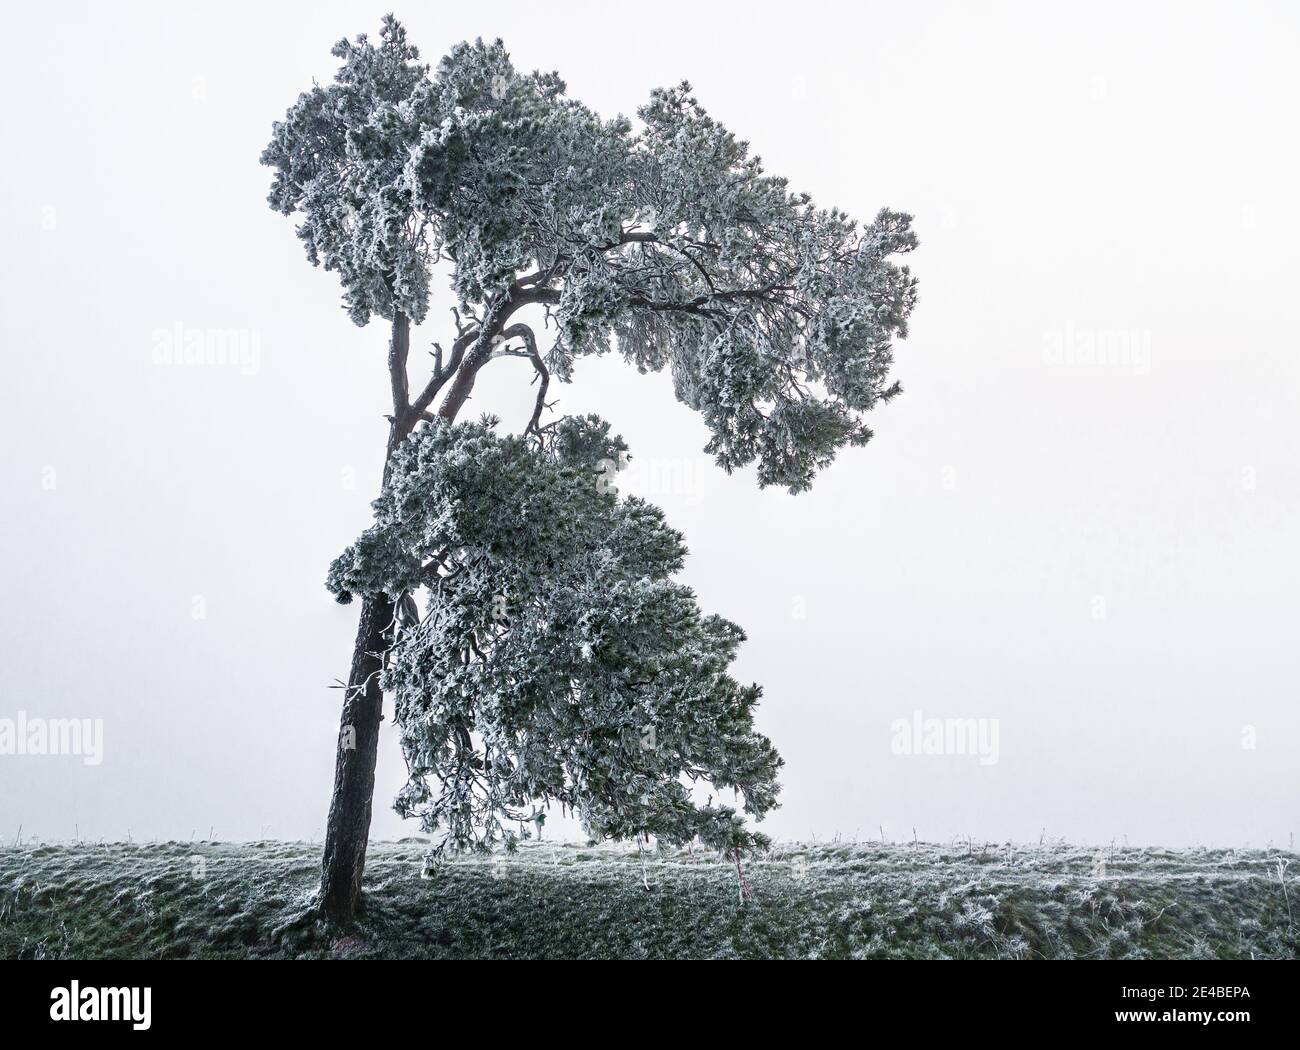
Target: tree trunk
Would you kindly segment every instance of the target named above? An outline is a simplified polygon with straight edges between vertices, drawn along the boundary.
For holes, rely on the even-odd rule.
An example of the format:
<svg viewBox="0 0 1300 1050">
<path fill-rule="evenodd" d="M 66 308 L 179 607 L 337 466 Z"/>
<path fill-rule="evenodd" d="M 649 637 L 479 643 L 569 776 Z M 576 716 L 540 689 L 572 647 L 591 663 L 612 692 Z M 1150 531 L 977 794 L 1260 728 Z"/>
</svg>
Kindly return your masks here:
<svg viewBox="0 0 1300 1050">
<path fill-rule="evenodd" d="M 378 681 L 390 644 L 394 604 L 382 594 L 363 603 L 341 719 L 333 794 L 326 828 L 319 904 L 326 917 L 340 925 L 350 925 L 359 903 L 370 824 L 383 694 Z M 385 485 L 389 479 L 392 452 L 408 436 L 421 414 L 410 406 L 406 367 L 410 336 L 409 319 L 399 312 L 394 318 L 388 359 L 394 406 L 383 477 Z M 475 340 L 475 349 L 458 369 L 437 416 L 452 422 L 473 391 L 477 371 L 488 360 L 486 336 Z"/>
<path fill-rule="evenodd" d="M 360 896 L 370 824 L 383 696 L 378 680 L 389 641 L 388 629 L 394 618 L 393 603 L 383 594 L 364 601 L 341 719 L 333 794 L 326 830 L 319 903 L 328 918 L 344 926 L 352 921 Z"/>
<path fill-rule="evenodd" d="M 333 794 L 326 827 L 319 904 L 326 917 L 341 925 L 351 924 L 359 902 L 370 826 L 383 695 L 379 679 L 390 643 L 395 605 L 382 593 L 363 602 L 340 723 Z M 384 484 L 388 482 L 392 452 L 413 429 L 407 403 L 406 360 L 409 348 L 409 319 L 397 312 L 393 323 L 388 362 L 393 389 L 394 407 L 383 474 Z"/>
</svg>

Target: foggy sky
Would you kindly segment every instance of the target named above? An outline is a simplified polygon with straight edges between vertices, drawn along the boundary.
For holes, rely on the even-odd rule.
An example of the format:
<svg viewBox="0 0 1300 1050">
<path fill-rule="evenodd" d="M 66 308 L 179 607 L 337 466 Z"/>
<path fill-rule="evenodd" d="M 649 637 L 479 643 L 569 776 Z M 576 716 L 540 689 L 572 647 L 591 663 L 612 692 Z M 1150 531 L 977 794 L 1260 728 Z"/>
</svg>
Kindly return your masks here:
<svg viewBox="0 0 1300 1050">
<path fill-rule="evenodd" d="M 667 376 L 639 376 L 615 356 L 579 361 L 573 385 L 559 388 L 560 412 L 600 412 L 626 437 L 635 459 L 621 486 L 657 501 L 691 546 L 685 576 L 702 603 L 748 630 L 736 675 L 766 688 L 758 720 L 785 758 L 783 805 L 762 826 L 773 836 L 1009 839 L 1282 845 L 1300 826 L 1300 732 L 1296 672 L 1300 601 L 1296 290 L 1300 276 L 1299 9 L 1287 4 L 1096 4 L 1049 12 L 1034 4 L 498 3 L 410 3 L 395 10 L 429 62 L 461 38 L 504 36 L 517 67 L 558 69 L 574 95 L 604 114 L 633 113 L 653 88 L 689 77 L 703 105 L 816 202 L 868 219 L 884 204 L 915 215 L 920 302 L 895 367 L 906 393 L 871 416 L 875 440 L 847 452 L 801 497 L 757 488 L 752 469 L 728 478 L 702 454 L 707 428 L 673 397 Z M 359 608 L 336 606 L 322 585 L 328 564 L 366 524 L 379 479 L 388 399 L 383 322 L 358 330 L 341 311 L 336 277 L 307 265 L 291 223 L 264 205 L 270 172 L 257 163 L 273 122 L 312 80 L 332 77 L 335 39 L 378 30 L 383 4 L 58 4 L 15 15 L 4 67 L 6 162 L 0 169 L 4 381 L 0 386 L 3 577 L 0 717 L 103 719 L 102 763 L 75 756 L 0 755 L 0 836 L 143 838 L 320 838 L 329 798 L 339 703 Z M 996 724 L 998 756 L 896 754 L 896 724 L 916 716 Z M 504 360 L 485 369 L 464 419 L 490 409 L 518 428 L 531 402 L 527 362 Z M 231 364 L 167 364 L 174 334 L 235 332 L 245 355 Z M 391 724 L 385 724 L 373 834 L 413 833 L 387 808 L 405 773 Z M 413 368 L 452 328 L 445 291 L 413 334 Z"/>
</svg>

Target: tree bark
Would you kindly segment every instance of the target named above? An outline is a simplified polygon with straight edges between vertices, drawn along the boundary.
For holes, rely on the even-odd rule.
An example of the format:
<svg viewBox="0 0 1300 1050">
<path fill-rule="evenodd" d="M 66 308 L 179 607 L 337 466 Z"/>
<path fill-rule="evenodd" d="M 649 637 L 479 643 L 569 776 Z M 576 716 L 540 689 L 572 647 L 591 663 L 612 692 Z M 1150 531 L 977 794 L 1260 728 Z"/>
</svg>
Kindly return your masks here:
<svg viewBox="0 0 1300 1050">
<path fill-rule="evenodd" d="M 379 680 L 390 641 L 395 606 L 387 596 L 380 594 L 363 602 L 340 723 L 333 793 L 326 828 L 318 906 L 330 920 L 343 926 L 351 923 L 359 905 L 371 818 L 383 695 Z M 385 485 L 389 477 L 392 452 L 410 432 L 415 422 L 407 402 L 406 358 L 409 351 L 409 320 L 399 312 L 394 319 L 388 360 L 394 403 L 383 476 Z"/>
<path fill-rule="evenodd" d="M 364 600 L 341 719 L 333 793 L 326 831 L 319 902 L 327 918 L 343 926 L 352 922 L 360 897 L 370 824 L 383 696 L 379 681 L 394 614 L 393 603 L 383 594 Z"/>
</svg>

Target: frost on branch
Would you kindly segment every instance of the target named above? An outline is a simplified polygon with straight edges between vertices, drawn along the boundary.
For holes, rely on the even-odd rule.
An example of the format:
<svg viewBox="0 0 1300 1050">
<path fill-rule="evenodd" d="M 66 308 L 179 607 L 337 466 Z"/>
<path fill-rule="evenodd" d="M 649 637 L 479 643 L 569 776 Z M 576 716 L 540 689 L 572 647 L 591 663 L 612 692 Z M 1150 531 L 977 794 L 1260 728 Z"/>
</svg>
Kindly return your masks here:
<svg viewBox="0 0 1300 1050">
<path fill-rule="evenodd" d="M 497 840 L 513 846 L 517 827 L 554 802 L 578 815 L 594 838 L 625 838 L 649 833 L 670 844 L 699 839 L 720 849 L 764 844 L 735 809 L 715 802 L 697 806 L 687 786 L 704 783 L 710 796 L 735 788 L 742 811 L 760 819 L 775 803 L 780 759 L 768 739 L 754 730 L 753 712 L 762 690 L 740 685 L 727 671 L 745 635 L 734 623 L 701 613 L 691 590 L 671 579 L 686 555 L 681 535 L 667 526 L 659 509 L 637 498 L 620 498 L 603 483 L 609 466 L 626 448 L 597 417 L 560 419 L 545 440 L 497 435 L 491 418 L 472 424 L 431 423 L 414 432 L 394 453 L 390 482 L 375 504 L 376 523 L 332 565 L 327 585 L 340 600 L 384 590 L 397 602 L 414 595 L 423 614 L 399 626 L 381 683 L 393 695 L 410 777 L 395 806 L 454 848 L 485 848 Z"/>
<path fill-rule="evenodd" d="M 699 105 L 688 84 L 653 91 L 634 122 L 621 116 L 607 120 L 567 96 L 558 74 L 516 71 L 502 42 L 457 44 L 433 69 L 420 64 L 399 23 L 388 18 L 378 45 L 362 37 L 335 48 L 343 64 L 333 84 L 304 93 L 276 127 L 262 160 L 276 170 L 270 204 L 286 214 L 298 213 L 309 258 L 341 274 L 345 304 L 357 324 L 400 310 L 418 323 L 425 317 L 432 267 L 443 261 L 462 316 L 468 317 L 466 362 L 477 362 L 518 308 L 543 305 L 557 336 L 545 360 L 556 380 L 568 381 L 579 357 L 616 349 L 641 370 L 670 369 L 678 398 L 701 414 L 712 433 L 707 448 L 727 471 L 757 462 L 759 483 L 804 490 L 841 447 L 870 439 L 863 415 L 900 391 L 889 378 L 894 340 L 905 337 L 917 282 L 895 258 L 916 246 L 910 216 L 885 209 L 862 227 L 838 209 L 825 210 L 764 171 L 758 157 Z"/>
</svg>

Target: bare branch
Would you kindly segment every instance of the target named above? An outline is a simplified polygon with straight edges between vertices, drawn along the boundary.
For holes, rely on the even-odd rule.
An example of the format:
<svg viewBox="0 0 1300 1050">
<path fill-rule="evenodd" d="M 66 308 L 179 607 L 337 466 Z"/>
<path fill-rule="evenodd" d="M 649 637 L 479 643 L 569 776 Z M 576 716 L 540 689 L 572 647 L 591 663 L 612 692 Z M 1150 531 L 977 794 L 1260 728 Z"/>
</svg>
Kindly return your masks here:
<svg viewBox="0 0 1300 1050">
<path fill-rule="evenodd" d="M 537 373 L 539 384 L 534 410 L 525 431 L 526 434 L 541 435 L 540 420 L 541 415 L 546 406 L 545 397 L 549 386 L 550 374 L 538 351 L 536 339 L 531 327 L 525 324 L 517 323 L 504 330 L 501 334 L 504 339 L 520 338 L 526 345 L 527 353 Z"/>
<path fill-rule="evenodd" d="M 410 325 L 409 318 L 400 311 L 396 311 L 393 318 L 388 363 L 393 404 L 393 414 L 396 420 L 401 421 L 406 417 L 408 411 L 409 385 L 406 368 L 409 351 Z"/>
<path fill-rule="evenodd" d="M 434 372 L 429 381 L 411 406 L 412 417 L 429 419 L 428 410 L 438 393 L 446 383 L 458 370 L 462 362 L 467 347 L 472 344 L 477 336 L 477 329 L 472 328 L 461 334 L 453 344 L 451 355 L 445 366 L 442 362 L 442 347 L 435 343 L 437 353 Z"/>
<path fill-rule="evenodd" d="M 482 323 L 478 328 L 465 331 L 457 341 L 457 348 L 464 339 L 463 360 L 458 362 L 455 378 L 438 412 L 440 417 L 450 420 L 454 419 L 472 391 L 478 370 L 491 359 L 497 338 L 502 335 L 507 322 L 519 310 L 528 305 L 549 304 L 559 302 L 560 292 L 556 289 L 525 285 L 516 280 L 505 293 L 494 298 L 485 312 Z M 457 356 L 453 347 L 453 359 Z"/>
</svg>

